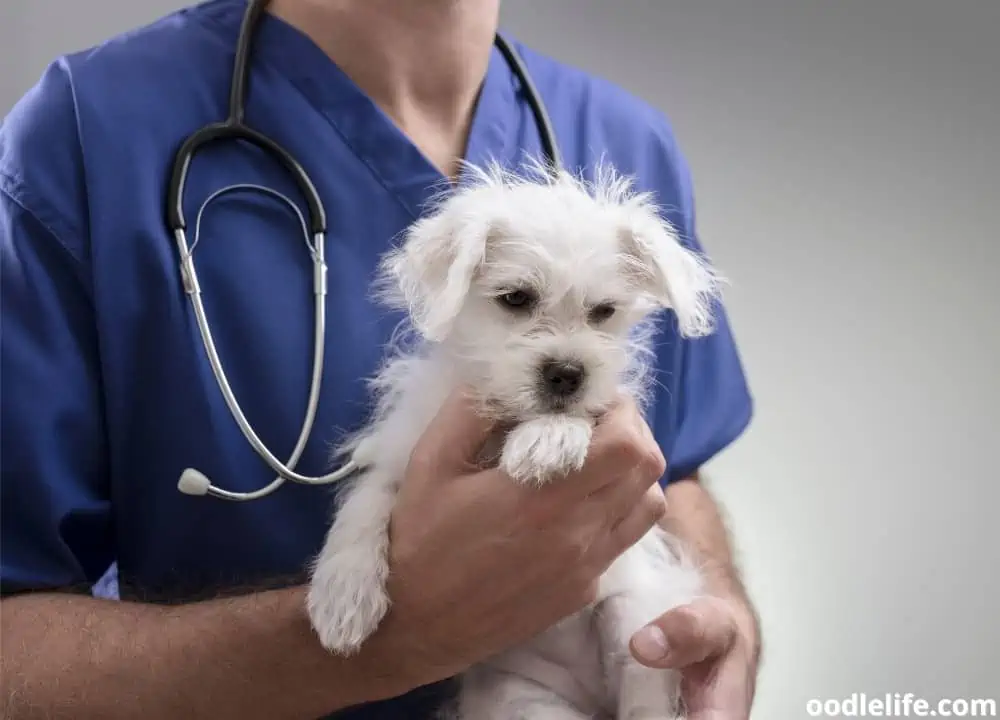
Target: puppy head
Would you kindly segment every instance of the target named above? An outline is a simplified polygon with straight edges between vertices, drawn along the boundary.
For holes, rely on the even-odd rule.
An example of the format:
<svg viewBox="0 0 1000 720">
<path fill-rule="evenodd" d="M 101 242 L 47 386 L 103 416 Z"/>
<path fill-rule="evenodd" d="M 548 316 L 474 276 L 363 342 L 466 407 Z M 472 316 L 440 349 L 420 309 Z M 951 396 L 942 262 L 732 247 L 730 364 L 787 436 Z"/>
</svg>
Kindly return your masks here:
<svg viewBox="0 0 1000 720">
<path fill-rule="evenodd" d="M 604 168 L 590 184 L 564 172 L 552 177 L 538 167 L 519 177 L 495 167 L 470 172 L 471 178 L 410 228 L 401 246 L 386 255 L 381 270 L 382 297 L 393 306 L 407 310 L 415 329 L 449 356 L 463 380 L 475 387 L 498 415 L 513 422 L 553 412 L 590 416 L 603 412 L 623 388 L 641 395 L 644 321 L 661 308 L 674 311 L 681 334 L 692 337 L 712 332 L 711 306 L 720 280 L 702 257 L 682 246 L 671 226 L 661 216 L 648 195 L 632 193 L 629 182 Z"/>
</svg>

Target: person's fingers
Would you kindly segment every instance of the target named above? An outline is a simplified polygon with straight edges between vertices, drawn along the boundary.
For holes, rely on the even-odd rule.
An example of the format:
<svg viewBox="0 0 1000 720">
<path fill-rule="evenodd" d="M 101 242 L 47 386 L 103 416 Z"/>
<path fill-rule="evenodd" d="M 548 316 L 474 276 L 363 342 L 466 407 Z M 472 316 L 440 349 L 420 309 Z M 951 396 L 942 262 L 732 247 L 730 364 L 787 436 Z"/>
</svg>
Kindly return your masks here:
<svg viewBox="0 0 1000 720">
<path fill-rule="evenodd" d="M 630 649 L 636 660 L 647 666 L 655 668 L 683 668 L 723 654 L 730 648 L 737 635 L 736 624 L 723 602 L 710 598 L 699 598 L 691 603 L 669 611 L 635 633 L 631 639 Z"/>
<path fill-rule="evenodd" d="M 613 518 L 610 523 L 610 532 L 605 550 L 606 555 L 603 559 L 608 566 L 623 552 L 637 542 L 659 522 L 666 512 L 666 503 L 662 489 L 654 483 L 637 502 L 633 502 L 627 510 L 622 511 L 623 515 L 621 519 Z"/>
<path fill-rule="evenodd" d="M 447 398 L 416 444 L 410 458 L 410 468 L 424 468 L 428 473 L 443 479 L 475 468 L 477 457 L 495 427 L 495 421 L 478 413 L 478 402 L 466 388 L 459 388 Z"/>
<path fill-rule="evenodd" d="M 589 496 L 599 502 L 618 506 L 620 510 L 630 508 L 661 475 L 665 466 L 663 455 L 633 401 L 624 397 L 601 420 L 595 428 L 586 465 L 560 485 L 563 491 L 578 496 Z M 612 494 L 617 500 L 601 497 L 602 492 Z"/>
<path fill-rule="evenodd" d="M 661 493 L 659 504 L 664 503 L 658 482 L 666 471 L 666 461 L 650 430 L 637 410 L 626 408 L 625 414 L 621 418 L 617 437 L 610 440 L 611 447 L 605 448 L 595 442 L 594 463 L 586 469 L 595 475 L 591 482 L 600 483 L 597 489 L 588 493 L 588 500 L 601 507 L 608 517 L 613 528 L 628 516 L 637 505 L 649 501 L 646 495 L 652 491 Z"/>
</svg>

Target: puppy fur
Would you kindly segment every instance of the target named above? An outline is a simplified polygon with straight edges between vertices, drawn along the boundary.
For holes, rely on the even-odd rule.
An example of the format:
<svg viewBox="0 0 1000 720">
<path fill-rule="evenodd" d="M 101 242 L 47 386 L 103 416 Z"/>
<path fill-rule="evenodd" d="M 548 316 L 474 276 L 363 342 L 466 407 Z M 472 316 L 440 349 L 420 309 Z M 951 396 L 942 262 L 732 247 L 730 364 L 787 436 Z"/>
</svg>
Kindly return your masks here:
<svg viewBox="0 0 1000 720">
<path fill-rule="evenodd" d="M 339 449 L 365 469 L 341 493 L 340 505 L 313 569 L 307 605 L 312 624 L 325 649 L 346 655 L 356 652 L 387 613 L 388 525 L 396 494 L 415 444 L 448 395 L 458 386 L 470 387 L 482 412 L 512 428 L 499 451 L 499 466 L 516 482 L 534 486 L 559 480 L 585 462 L 595 421 L 624 393 L 643 405 L 654 382 L 648 370 L 653 321 L 670 312 L 682 336 L 700 336 L 712 331 L 712 307 L 721 279 L 702 256 L 684 247 L 649 195 L 633 191 L 631 183 L 604 164 L 590 181 L 534 163 L 518 175 L 495 166 L 466 168 L 462 182 L 411 228 L 382 261 L 376 291 L 388 307 L 406 311 L 408 333 L 400 336 L 371 384 L 376 405 L 370 422 Z M 560 622 L 531 642 L 476 666 L 463 675 L 451 716 L 462 720 L 618 718 L 622 720 L 657 720 L 681 717 L 676 674 L 640 666 L 628 653 L 629 636 L 656 616 L 699 595 L 702 577 L 679 543 L 657 527 L 617 559 L 601 579 L 599 597 L 589 608 Z"/>
</svg>

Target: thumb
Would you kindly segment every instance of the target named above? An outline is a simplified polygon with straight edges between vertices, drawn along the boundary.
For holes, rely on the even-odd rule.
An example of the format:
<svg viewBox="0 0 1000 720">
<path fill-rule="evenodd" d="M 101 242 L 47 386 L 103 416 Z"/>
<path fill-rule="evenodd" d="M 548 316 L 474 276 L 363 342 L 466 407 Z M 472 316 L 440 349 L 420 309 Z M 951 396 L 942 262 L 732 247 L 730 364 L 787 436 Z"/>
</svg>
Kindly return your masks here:
<svg viewBox="0 0 1000 720">
<path fill-rule="evenodd" d="M 460 472 L 466 472 L 476 464 L 479 454 L 494 428 L 494 421 L 480 413 L 477 400 L 467 388 L 458 388 L 448 396 L 418 441 L 411 456 L 411 463 L 417 461 L 442 478 Z"/>
<path fill-rule="evenodd" d="M 656 668 L 684 668 L 725 653 L 735 639 L 737 629 L 731 615 L 725 609 L 722 603 L 710 598 L 700 598 L 689 604 L 672 609 L 633 635 L 630 645 L 631 652 L 641 664 Z"/>
</svg>

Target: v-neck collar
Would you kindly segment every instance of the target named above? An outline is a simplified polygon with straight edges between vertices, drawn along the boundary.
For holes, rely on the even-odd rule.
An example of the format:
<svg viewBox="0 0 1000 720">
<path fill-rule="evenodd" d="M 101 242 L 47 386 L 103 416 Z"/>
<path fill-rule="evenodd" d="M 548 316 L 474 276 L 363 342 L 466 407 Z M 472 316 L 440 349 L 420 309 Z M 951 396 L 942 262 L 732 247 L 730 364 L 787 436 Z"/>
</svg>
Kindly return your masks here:
<svg viewBox="0 0 1000 720">
<path fill-rule="evenodd" d="M 328 121 L 360 160 L 389 192 L 393 194 L 415 219 L 422 214 L 428 201 L 447 188 L 448 180 L 382 110 L 309 37 L 290 24 L 265 12 L 256 33 L 252 49 L 253 62 L 265 62 L 285 76 Z M 485 77 L 476 102 L 465 154 L 465 161 L 478 165 L 494 160 L 501 163 L 511 162 L 513 147 L 511 126 L 516 116 L 516 77 L 498 49 L 493 46 Z M 215 0 L 226 5 L 218 7 L 228 24 L 230 10 L 237 28 L 247 0 Z"/>
</svg>

